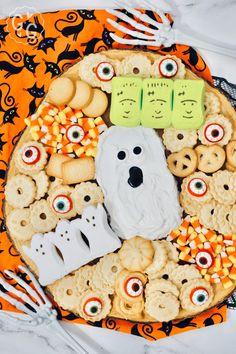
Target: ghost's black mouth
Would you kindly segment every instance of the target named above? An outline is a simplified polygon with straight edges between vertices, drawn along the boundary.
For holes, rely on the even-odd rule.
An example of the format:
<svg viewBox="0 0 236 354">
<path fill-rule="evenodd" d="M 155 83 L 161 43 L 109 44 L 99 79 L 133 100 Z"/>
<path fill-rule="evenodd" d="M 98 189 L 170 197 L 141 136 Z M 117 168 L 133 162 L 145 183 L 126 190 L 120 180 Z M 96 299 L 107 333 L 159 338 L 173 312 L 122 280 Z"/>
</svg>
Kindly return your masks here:
<svg viewBox="0 0 236 354">
<path fill-rule="evenodd" d="M 129 174 L 130 176 L 128 180 L 128 184 L 133 188 L 136 188 L 140 186 L 143 182 L 143 173 L 141 169 L 138 167 L 134 166 L 129 169 Z"/>
</svg>

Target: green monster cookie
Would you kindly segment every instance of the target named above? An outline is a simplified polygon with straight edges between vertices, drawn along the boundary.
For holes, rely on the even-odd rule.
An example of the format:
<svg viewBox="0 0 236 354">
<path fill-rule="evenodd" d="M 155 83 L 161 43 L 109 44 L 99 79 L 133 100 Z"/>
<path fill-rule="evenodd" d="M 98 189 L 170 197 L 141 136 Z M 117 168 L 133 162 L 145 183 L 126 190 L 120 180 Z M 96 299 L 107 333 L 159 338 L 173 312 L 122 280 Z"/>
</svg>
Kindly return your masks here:
<svg viewBox="0 0 236 354">
<path fill-rule="evenodd" d="M 114 77 L 112 80 L 112 93 L 111 102 L 110 119 L 112 123 L 119 126 L 132 127 L 140 125 L 141 106 L 142 86 L 142 78 L 122 77 Z"/>
<path fill-rule="evenodd" d="M 172 124 L 174 128 L 183 129 L 196 129 L 200 128 L 204 121 L 204 89 L 205 85 L 203 80 L 174 80 L 174 101 L 172 117 Z"/>
<path fill-rule="evenodd" d="M 141 123 L 144 127 L 157 128 L 166 128 L 171 125 L 172 107 L 173 80 L 169 79 L 155 79 L 150 78 L 143 80 L 143 98 L 142 102 Z"/>
</svg>

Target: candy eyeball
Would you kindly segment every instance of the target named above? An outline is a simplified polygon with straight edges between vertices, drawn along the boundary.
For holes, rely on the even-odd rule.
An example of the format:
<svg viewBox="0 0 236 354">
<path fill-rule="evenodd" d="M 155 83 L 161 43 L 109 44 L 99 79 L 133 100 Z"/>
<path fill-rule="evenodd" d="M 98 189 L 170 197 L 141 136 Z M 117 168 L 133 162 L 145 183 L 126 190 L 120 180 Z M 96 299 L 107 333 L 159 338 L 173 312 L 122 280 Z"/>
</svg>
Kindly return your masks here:
<svg viewBox="0 0 236 354">
<path fill-rule="evenodd" d="M 27 164 L 30 165 L 36 164 L 40 159 L 40 151 L 37 147 L 32 145 L 33 146 L 28 146 L 23 150 L 22 155 L 22 161 Z"/>
<path fill-rule="evenodd" d="M 217 123 L 213 123 L 206 126 L 204 132 L 205 139 L 209 142 L 214 143 L 220 142 L 224 137 L 225 133 L 223 126 Z"/>
<path fill-rule="evenodd" d="M 199 268 L 206 269 L 210 268 L 213 265 L 214 259 L 211 253 L 207 250 L 202 250 L 198 252 L 195 259 L 196 260 L 196 264 Z"/>
<path fill-rule="evenodd" d="M 57 213 L 64 214 L 69 212 L 73 208 L 73 204 L 71 198 L 66 195 L 59 195 L 55 197 L 52 203 L 52 206 L 53 210 Z"/>
<path fill-rule="evenodd" d="M 78 143 L 83 140 L 85 134 L 83 128 L 77 124 L 70 125 L 66 132 L 66 136 L 69 142 L 74 144 Z"/>
<path fill-rule="evenodd" d="M 198 288 L 193 289 L 190 295 L 191 302 L 195 305 L 198 306 L 200 306 L 206 303 L 209 297 L 209 293 L 208 292 L 205 288 L 201 287 L 196 287 Z"/>
<path fill-rule="evenodd" d="M 178 70 L 178 65 L 176 61 L 172 58 L 166 58 L 162 60 L 161 60 L 159 64 L 159 71 L 161 75 L 162 76 L 166 78 L 170 78 L 175 76 L 177 74 Z"/>
<path fill-rule="evenodd" d="M 132 297 L 137 297 L 141 295 L 143 291 L 143 285 L 142 281 L 139 278 L 133 277 L 129 278 L 128 278 L 125 284 L 125 290 L 126 294 Z"/>
<path fill-rule="evenodd" d="M 112 80 L 113 76 L 115 75 L 115 71 L 112 65 L 108 62 L 102 62 L 98 64 L 95 70 L 96 75 L 99 80 L 102 81 L 108 81 Z"/>
<path fill-rule="evenodd" d="M 102 302 L 99 298 L 95 298 L 95 297 L 87 300 L 84 305 L 83 310 L 86 315 L 87 316 L 92 317 L 96 316 L 101 313 L 102 309 Z"/>
<path fill-rule="evenodd" d="M 199 178 L 194 178 L 190 180 L 187 187 L 188 188 L 188 192 L 192 195 L 196 197 L 203 197 L 207 192 L 208 187 L 207 186 L 206 182 L 203 179 Z"/>
</svg>

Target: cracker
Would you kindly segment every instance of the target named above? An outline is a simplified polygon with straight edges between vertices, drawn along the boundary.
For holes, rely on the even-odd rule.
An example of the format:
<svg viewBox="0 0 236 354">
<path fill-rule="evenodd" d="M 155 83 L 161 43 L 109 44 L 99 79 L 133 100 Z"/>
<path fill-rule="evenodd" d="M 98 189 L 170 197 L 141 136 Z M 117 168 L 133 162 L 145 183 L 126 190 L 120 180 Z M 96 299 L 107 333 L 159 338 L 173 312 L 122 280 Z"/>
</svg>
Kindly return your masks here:
<svg viewBox="0 0 236 354">
<path fill-rule="evenodd" d="M 73 159 L 69 161 L 62 164 L 62 175 L 63 183 L 66 184 L 74 184 L 90 180 L 93 180 L 95 177 L 95 166 L 93 158 L 89 157 L 85 157 L 83 158 Z"/>
</svg>

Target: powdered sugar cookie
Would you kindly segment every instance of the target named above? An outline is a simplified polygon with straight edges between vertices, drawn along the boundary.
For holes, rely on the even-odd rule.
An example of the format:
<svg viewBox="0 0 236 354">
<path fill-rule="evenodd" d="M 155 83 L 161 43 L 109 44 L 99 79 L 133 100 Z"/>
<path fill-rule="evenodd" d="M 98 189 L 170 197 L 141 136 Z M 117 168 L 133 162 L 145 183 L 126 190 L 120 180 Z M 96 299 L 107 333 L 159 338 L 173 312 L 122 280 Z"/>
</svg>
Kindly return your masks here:
<svg viewBox="0 0 236 354">
<path fill-rule="evenodd" d="M 30 206 L 30 220 L 36 232 L 48 232 L 55 228 L 58 221 L 58 220 L 57 216 L 53 213 L 47 201 L 43 199 L 36 201 Z"/>
<path fill-rule="evenodd" d="M 204 99 L 205 112 L 206 116 L 213 114 L 217 114 L 220 113 L 221 106 L 220 101 L 217 95 L 213 92 L 205 92 Z"/>
<path fill-rule="evenodd" d="M 139 272 L 131 272 L 127 270 L 122 270 L 118 275 L 116 279 L 115 286 L 115 291 L 117 295 L 125 301 L 130 303 L 134 303 L 142 301 L 143 297 L 144 285 L 146 284 L 147 280 L 146 276 L 143 273 Z"/>
<path fill-rule="evenodd" d="M 121 62 L 117 67 L 117 76 L 130 76 L 145 77 L 149 77 L 151 73 L 152 68 L 150 60 L 148 59 L 146 55 L 142 54 L 133 54 L 128 56 L 124 59 Z"/>
<path fill-rule="evenodd" d="M 145 303 L 145 310 L 147 313 L 158 321 L 162 322 L 164 321 L 166 322 L 172 320 L 178 316 L 179 312 L 180 303 L 176 296 L 170 293 L 166 293 L 164 294 L 160 292 L 156 291 L 154 296 L 149 296 Z"/>
<path fill-rule="evenodd" d="M 76 279 L 74 275 L 69 275 L 65 277 L 64 278 L 57 281 L 50 286 L 50 289 L 53 290 L 54 298 L 58 305 L 65 309 L 67 309 L 71 311 L 75 311 L 76 308 L 78 303 L 78 294 L 76 284 Z"/>
<path fill-rule="evenodd" d="M 195 279 L 200 279 L 201 277 L 201 275 L 197 268 L 193 265 L 179 265 L 172 271 L 169 277 L 172 282 L 180 289 L 183 285 L 184 284 L 189 282 L 190 280 Z"/>
<path fill-rule="evenodd" d="M 88 290 L 78 296 L 75 311 L 77 313 L 83 318 L 85 319 L 93 322 L 101 320 L 101 319 L 106 317 L 109 313 L 111 309 L 111 301 L 108 295 L 101 292 L 102 291 L 96 290 Z"/>
<path fill-rule="evenodd" d="M 168 252 L 166 246 L 160 241 L 152 241 L 152 245 L 155 251 L 152 263 L 145 269 L 145 272 L 148 274 L 154 274 L 159 271 L 166 265 L 168 257 Z"/>
<path fill-rule="evenodd" d="M 92 272 L 94 267 L 89 265 L 86 265 L 77 270 L 74 275 L 75 279 L 76 288 L 78 293 L 82 293 L 87 290 L 90 289 L 91 289 L 91 282 Z"/>
<path fill-rule="evenodd" d="M 179 291 L 175 284 L 174 285 L 171 281 L 163 279 L 156 279 L 154 280 L 150 280 L 148 284 L 146 285 L 145 294 L 146 298 L 149 297 L 154 296 L 155 291 L 156 292 L 159 292 L 170 293 L 177 297 L 179 296 Z"/>
<path fill-rule="evenodd" d="M 132 303 L 127 302 L 118 296 L 116 295 L 115 294 L 112 305 L 115 312 L 121 315 L 126 319 L 133 319 L 133 320 L 137 319 L 137 316 L 141 316 L 144 308 L 144 302 L 143 300 L 138 302 Z"/>
<path fill-rule="evenodd" d="M 185 77 L 186 71 L 185 66 L 178 57 L 177 57 L 173 55 L 166 55 L 155 60 L 152 66 L 152 76 L 157 78 L 162 77 L 174 79 L 182 79 Z"/>
<path fill-rule="evenodd" d="M 25 175 L 19 174 L 16 175 L 8 180 L 5 189 L 5 198 L 6 200 L 9 204 L 10 205 L 15 208 L 23 208 L 28 206 L 33 202 L 36 195 L 36 187 L 34 182 L 31 177 Z"/>
<path fill-rule="evenodd" d="M 214 219 L 213 219 L 215 211 L 216 206 L 217 204 L 215 200 L 210 200 L 212 201 L 203 204 L 200 209 L 198 214 L 200 222 L 203 225 L 207 228 L 212 229 L 214 229 L 215 225 Z"/>
<path fill-rule="evenodd" d="M 225 171 L 219 171 L 213 174 L 211 179 L 209 183 L 211 192 L 215 200 L 220 203 L 228 205 L 228 204 L 233 205 L 236 201 L 236 191 L 234 185 L 235 185 L 236 175 L 232 172 L 224 170 Z"/>
<path fill-rule="evenodd" d="M 103 202 L 103 194 L 101 188 L 95 183 L 87 182 L 86 182 L 76 185 L 72 192 L 71 196 L 73 200 L 75 209 L 78 214 L 81 214 L 86 207 L 90 205 L 97 205 L 98 203 L 102 204 Z"/>
<path fill-rule="evenodd" d="M 25 174 L 32 175 L 37 173 L 43 169 L 47 162 L 47 154 L 45 149 L 41 143 L 34 141 L 30 141 L 25 143 L 18 149 L 17 150 L 15 154 L 14 159 L 16 166 L 19 171 L 20 172 Z"/>
<path fill-rule="evenodd" d="M 214 295 L 212 286 L 206 280 L 202 279 L 195 279 L 191 280 L 187 283 L 183 285 L 180 291 L 180 299 L 182 308 L 193 314 L 199 312 L 203 311 L 209 307 L 213 299 Z"/>
<path fill-rule="evenodd" d="M 13 237 L 14 237 L 18 240 L 22 241 L 26 241 L 30 240 L 35 232 L 35 231 L 30 221 L 30 213 L 29 208 L 25 208 L 23 209 L 15 209 L 12 211 L 10 213 L 7 220 L 7 226 Z"/>
<path fill-rule="evenodd" d="M 50 191 L 48 199 L 47 199 L 53 213 L 59 218 L 64 218 L 69 219 L 77 214 L 73 199 L 72 198 L 72 194 L 73 188 L 72 188 L 68 186 L 59 185 Z"/>
<path fill-rule="evenodd" d="M 123 245 L 118 253 L 123 267 L 131 271 L 141 271 L 147 268 L 152 262 L 154 251 L 153 245 L 151 241 L 142 238 L 138 236 L 124 241 Z M 166 251 L 164 246 L 161 247 L 164 249 L 163 253 L 167 252 Z"/>
<path fill-rule="evenodd" d="M 36 184 L 36 195 L 35 199 L 39 200 L 40 199 L 45 196 L 45 195 L 48 191 L 49 185 L 49 178 L 44 171 L 41 171 L 37 174 L 32 175 L 32 177 Z"/>
<path fill-rule="evenodd" d="M 167 149 L 173 153 L 181 150 L 186 147 L 190 148 L 194 147 L 197 143 L 197 135 L 196 130 L 184 130 L 172 128 L 166 128 L 168 129 L 164 129 L 164 132 L 162 138 L 163 138 L 163 142 Z"/>
<path fill-rule="evenodd" d="M 198 136 L 201 143 L 205 145 L 218 144 L 222 146 L 226 145 L 229 141 L 231 137 L 232 133 L 232 124 L 228 118 L 221 114 L 214 114 L 208 116 L 204 124 L 198 131 Z"/>
<path fill-rule="evenodd" d="M 206 175 L 202 172 L 196 172 L 191 175 L 185 178 L 182 183 L 181 188 L 182 192 L 186 195 L 187 198 L 193 201 L 197 201 L 197 202 L 202 204 L 208 202 L 212 199 L 212 192 L 210 187 L 211 177 Z"/>
</svg>

